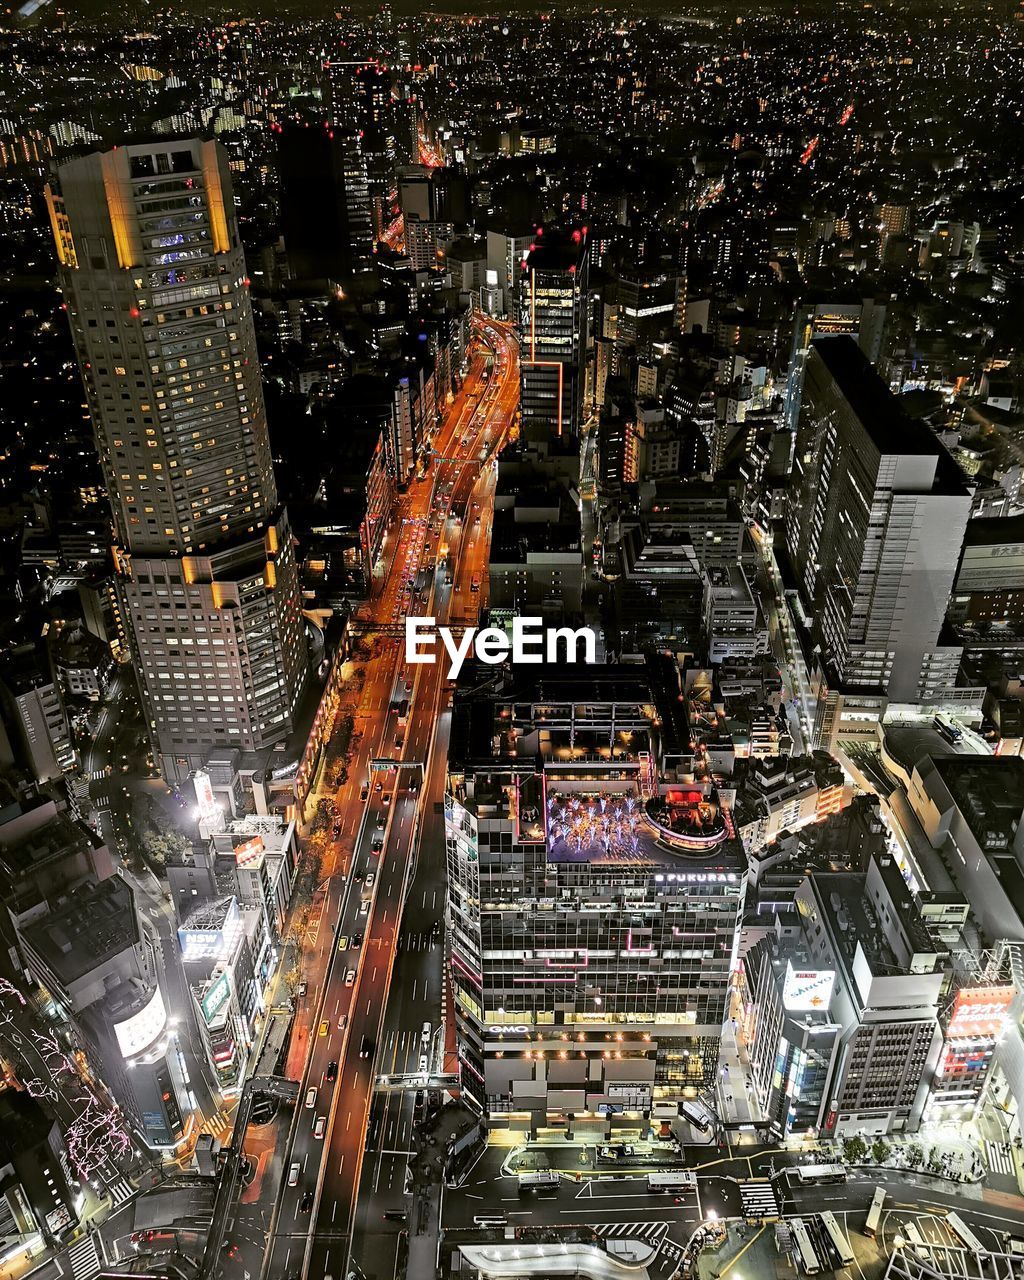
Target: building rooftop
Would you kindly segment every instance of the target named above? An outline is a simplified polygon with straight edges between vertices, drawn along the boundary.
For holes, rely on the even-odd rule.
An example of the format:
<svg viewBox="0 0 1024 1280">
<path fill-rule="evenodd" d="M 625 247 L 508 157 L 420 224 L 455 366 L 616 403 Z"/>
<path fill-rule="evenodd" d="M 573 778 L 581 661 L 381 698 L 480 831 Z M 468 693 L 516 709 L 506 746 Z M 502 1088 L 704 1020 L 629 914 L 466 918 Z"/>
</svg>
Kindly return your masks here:
<svg viewBox="0 0 1024 1280">
<path fill-rule="evenodd" d="M 62 903 L 53 912 L 36 922 L 26 926 L 23 932 L 29 944 L 66 986 L 71 984 L 115 956 L 136 945 L 140 936 L 132 889 L 118 874 L 101 881 L 77 886 L 73 899 Z"/>
<path fill-rule="evenodd" d="M 24 643 L 5 651 L 3 655 L 3 682 L 14 697 L 19 697 L 42 686 L 52 685 L 53 678 L 45 647 L 41 639 Z"/>
<path fill-rule="evenodd" d="M 679 696 L 678 676 L 670 657 L 651 654 L 644 664 L 576 665 L 545 664 L 516 667 L 506 664 L 495 668 L 472 660 L 464 665 L 453 705 L 450 756 L 453 768 L 480 762 L 494 762 L 495 743 L 515 729 L 518 739 L 537 732 L 552 746 L 568 716 L 575 724 L 574 742 L 588 734 L 588 720 L 599 708 L 614 706 L 623 730 L 630 710 L 635 710 L 635 729 L 646 731 L 658 721 L 657 731 L 664 751 L 677 751 L 690 740 L 685 707 Z M 514 755 L 524 760 L 521 741 Z"/>
<path fill-rule="evenodd" d="M 23 1151 L 46 1140 L 55 1122 L 38 1101 L 27 1093 L 17 1089 L 5 1089 L 0 1094 L 0 1166 L 7 1165 Z"/>
<path fill-rule="evenodd" d="M 727 566 L 711 566 L 707 571 L 710 598 L 717 603 L 753 603 L 753 595 L 742 568 L 738 563 Z"/>
<path fill-rule="evenodd" d="M 526 564 L 532 555 L 575 553 L 578 561 L 579 545 L 579 525 L 561 521 L 557 523 L 516 521 L 514 510 L 496 511 L 493 522 L 490 558 L 491 564 Z"/>
<path fill-rule="evenodd" d="M 916 952 L 929 953 L 937 950 L 933 935 L 924 922 L 920 908 L 895 859 L 887 853 L 875 859 L 886 890 L 911 949 Z"/>
<path fill-rule="evenodd" d="M 990 856 L 1004 856 L 1012 853 L 1014 837 L 1024 812 L 1024 759 L 1017 756 L 995 757 L 977 756 L 933 757 L 933 766 L 950 793 L 983 851 Z"/>
<path fill-rule="evenodd" d="M 934 486 L 946 492 L 963 494 L 967 492 L 960 470 L 929 428 L 923 422 L 910 419 L 855 341 L 846 335 L 813 340 L 811 345 L 880 453 L 884 455 L 913 455 L 936 458 L 936 472 Z"/>
<path fill-rule="evenodd" d="M 10 823 L 0 825 L 0 873 L 8 882 L 9 890 L 21 880 L 31 878 L 40 870 L 77 853 L 90 851 L 100 847 L 100 841 L 63 812 L 57 812 L 46 821 L 13 839 L 3 826 L 16 827 L 21 807 L 11 815 Z"/>
<path fill-rule="evenodd" d="M 852 964 L 859 943 L 875 975 L 897 975 L 905 972 L 886 937 L 865 893 L 866 876 L 860 873 L 844 872 L 815 872 L 811 878 L 824 914 L 828 917 L 832 936 L 852 976 Z M 933 949 L 929 938 L 927 950 Z"/>
<path fill-rule="evenodd" d="M 970 520 L 967 524 L 964 541 L 965 546 L 988 546 L 1015 543 L 1024 543 L 1024 515 L 1003 517 L 985 517 Z"/>
<path fill-rule="evenodd" d="M 531 271 L 544 271 L 574 273 L 584 257 L 585 243 L 582 234 L 563 235 L 556 232 L 538 232 L 538 237 L 531 246 L 528 258 L 528 266 Z"/>
</svg>

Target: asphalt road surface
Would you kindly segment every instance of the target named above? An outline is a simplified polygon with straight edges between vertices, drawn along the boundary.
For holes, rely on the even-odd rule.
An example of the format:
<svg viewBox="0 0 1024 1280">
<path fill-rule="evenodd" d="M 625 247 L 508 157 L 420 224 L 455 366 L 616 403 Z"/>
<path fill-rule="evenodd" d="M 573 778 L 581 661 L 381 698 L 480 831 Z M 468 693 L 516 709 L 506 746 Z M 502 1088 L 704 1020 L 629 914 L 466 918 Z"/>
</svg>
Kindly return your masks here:
<svg viewBox="0 0 1024 1280">
<path fill-rule="evenodd" d="M 425 478 L 414 481 L 404 498 L 397 541 L 389 550 L 391 567 L 369 614 L 356 623 L 378 639 L 363 703 L 362 741 L 347 782 L 336 795 L 338 841 L 352 840 L 352 849 L 323 886 L 306 963 L 309 1046 L 295 1110 L 281 1152 L 274 1152 L 266 1188 L 274 1200 L 261 1272 L 267 1277 L 345 1276 L 351 1253 L 363 1275 L 393 1276 L 399 1228 L 383 1219 L 384 1211 L 403 1204 L 415 1087 L 377 1089 L 378 1075 L 419 1075 L 421 1054 L 427 1051 L 432 1069 L 439 1068 L 442 1047 L 434 1033 L 428 1047 L 420 1042 L 425 1021 L 435 1034 L 441 1023 L 441 944 L 435 933 L 444 911 L 444 844 L 435 808 L 443 796 L 450 691 L 446 664 L 405 666 L 400 636 L 409 613 L 473 619 L 486 598 L 486 570 L 494 478 L 491 455 L 503 440 L 518 402 L 518 362 L 504 326 L 482 320 L 479 331 L 499 352 L 492 377 L 484 380 L 479 356 L 434 440 L 435 458 Z M 413 766 L 369 771 L 371 762 L 391 759 Z M 244 1250 L 231 1270 L 252 1267 Z M 408 699 L 408 715 L 400 722 L 399 702 Z"/>
</svg>

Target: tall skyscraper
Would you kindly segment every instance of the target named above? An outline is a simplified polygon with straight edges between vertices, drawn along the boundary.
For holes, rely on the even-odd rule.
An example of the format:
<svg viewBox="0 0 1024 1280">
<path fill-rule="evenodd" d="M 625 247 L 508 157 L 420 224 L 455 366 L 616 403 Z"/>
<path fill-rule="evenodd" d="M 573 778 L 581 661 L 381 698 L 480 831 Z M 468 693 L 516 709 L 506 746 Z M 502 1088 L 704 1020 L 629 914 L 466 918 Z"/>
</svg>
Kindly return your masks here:
<svg viewBox="0 0 1024 1280">
<path fill-rule="evenodd" d="M 971 507 L 971 496 L 954 461 L 924 424 L 908 419 L 851 337 L 814 340 L 808 357 L 786 529 L 788 553 L 795 570 L 806 615 L 813 620 L 812 636 L 820 683 L 814 745 L 833 747 L 839 739 L 872 733 L 886 701 L 918 702 L 950 690 L 954 686 L 962 649 L 939 640 Z"/>
<path fill-rule="evenodd" d="M 521 409 L 523 438 L 532 443 L 542 443 L 553 436 L 579 435 L 583 420 L 587 324 L 588 245 L 585 228 L 566 237 L 539 231 L 524 264 L 520 321 L 521 343 Z"/>
<path fill-rule="evenodd" d="M 339 115 L 339 103 L 334 102 L 335 123 L 353 123 L 361 132 L 361 146 L 366 165 L 369 197 L 372 211 L 374 239 L 380 239 L 389 224 L 391 210 L 390 193 L 393 188 L 396 158 L 394 109 L 390 76 L 374 62 L 356 69 L 352 81 L 352 101 L 354 120 L 349 122 L 347 114 Z"/>
<path fill-rule="evenodd" d="M 789 430 L 795 431 L 799 418 L 806 364 L 812 339 L 848 336 L 855 339 L 871 364 L 878 362 L 887 312 L 886 304 L 867 298 L 856 301 L 833 298 L 821 301 L 808 301 L 799 306 L 795 315 L 786 389 L 786 424 Z"/>
<path fill-rule="evenodd" d="M 287 254 L 293 277 L 301 283 L 339 282 L 368 269 L 372 263 L 373 235 L 371 201 L 365 159 L 358 131 L 310 124 L 292 123 L 283 126 L 278 136 L 281 221 Z"/>
<path fill-rule="evenodd" d="M 148 724 L 166 777 L 182 781 L 216 744 L 256 749 L 286 737 L 306 673 L 306 652 L 291 534 L 286 511 L 278 504 L 244 262 L 225 153 L 216 143 L 191 140 L 132 145 L 71 160 L 60 167 L 46 193 L 66 303 L 113 513 L 118 583 Z"/>
</svg>

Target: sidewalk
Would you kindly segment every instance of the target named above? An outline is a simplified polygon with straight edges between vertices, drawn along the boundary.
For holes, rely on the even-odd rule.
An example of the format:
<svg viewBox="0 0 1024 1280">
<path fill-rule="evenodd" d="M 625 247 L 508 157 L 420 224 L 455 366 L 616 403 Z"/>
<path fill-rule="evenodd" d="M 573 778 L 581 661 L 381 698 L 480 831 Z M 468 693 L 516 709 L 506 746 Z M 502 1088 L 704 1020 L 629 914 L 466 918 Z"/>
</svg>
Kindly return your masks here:
<svg viewBox="0 0 1024 1280">
<path fill-rule="evenodd" d="M 905 1140 L 889 1136 L 879 1139 L 890 1152 L 881 1163 L 872 1156 L 873 1140 L 863 1139 L 868 1149 L 862 1158 L 850 1159 L 847 1144 L 840 1140 L 818 1141 L 801 1148 L 818 1157 L 863 1168 L 881 1168 L 914 1172 L 941 1177 L 953 1183 L 983 1183 L 987 1170 L 977 1146 L 968 1139 L 950 1136 L 931 1142 L 922 1133 Z"/>
<path fill-rule="evenodd" d="M 747 1079 L 748 1061 L 745 1048 L 739 1040 L 733 1022 L 726 1022 L 721 1041 L 719 1062 L 720 1066 L 716 1092 L 720 1118 L 727 1123 L 755 1124 L 762 1122 L 763 1116 L 754 1092 Z"/>
</svg>

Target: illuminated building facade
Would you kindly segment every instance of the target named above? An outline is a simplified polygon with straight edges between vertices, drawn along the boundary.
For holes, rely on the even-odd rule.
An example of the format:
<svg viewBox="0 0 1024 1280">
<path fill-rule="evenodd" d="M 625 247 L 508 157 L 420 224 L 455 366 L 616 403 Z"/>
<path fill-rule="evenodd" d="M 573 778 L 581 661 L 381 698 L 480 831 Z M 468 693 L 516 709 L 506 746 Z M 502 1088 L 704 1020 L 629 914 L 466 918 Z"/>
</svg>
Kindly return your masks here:
<svg viewBox="0 0 1024 1280">
<path fill-rule="evenodd" d="M 932 1089 L 931 1106 L 956 1105 L 973 1106 L 979 1099 L 987 1083 L 994 1060 L 997 1043 L 1006 1028 L 1012 1004 L 1017 993 L 1013 985 L 963 987 L 956 994 L 944 1028 L 944 1042 Z"/>
<path fill-rule="evenodd" d="M 527 442 L 543 444 L 553 436 L 578 436 L 583 422 L 587 336 L 588 275 L 588 244 L 585 228 L 566 237 L 539 230 L 524 262 L 519 326 L 521 337 L 521 416 L 523 437 Z"/>
<path fill-rule="evenodd" d="M 886 854 L 871 860 L 866 874 L 811 874 L 796 889 L 796 912 L 777 915 L 775 932 L 749 949 L 742 962 L 745 999 L 742 1034 L 750 1055 L 752 1083 L 774 1140 L 799 1132 L 829 1137 L 915 1131 L 920 1126 L 939 1067 L 942 1042 L 938 1014 L 949 958 L 934 940 L 895 862 Z"/>
<path fill-rule="evenodd" d="M 973 499 L 955 463 L 927 426 L 908 418 L 851 338 L 843 336 L 814 341 L 808 361 L 796 445 L 796 459 L 786 516 L 786 548 L 798 581 L 804 616 L 810 620 L 810 645 L 817 653 L 817 703 L 813 746 L 834 749 L 840 739 L 874 737 L 876 721 L 886 701 L 927 702 L 954 688 L 963 647 L 939 641 Z"/>
<path fill-rule="evenodd" d="M 731 842 L 674 857 L 643 836 L 646 826 L 631 796 L 638 779 L 638 760 L 624 771 L 589 768 L 584 776 L 551 763 L 542 776 L 527 769 L 481 768 L 451 775 L 445 810 L 452 923 L 452 971 L 464 1083 L 489 1111 L 528 1113 L 530 1126 L 546 1123 L 544 1118 L 648 1111 L 654 1098 L 690 1098 L 714 1084 L 745 886 L 744 860 Z"/>
<path fill-rule="evenodd" d="M 792 1133 L 818 1132 L 824 1124 L 842 1029 L 828 1012 L 835 972 L 794 969 L 794 955 L 787 954 L 772 937 L 757 942 L 743 959 L 743 980 L 749 996 L 742 1033 L 749 1052 L 751 1082 L 767 1125 L 769 1138 L 780 1139 Z M 806 964 L 806 957 L 796 953 L 796 962 Z"/>
<path fill-rule="evenodd" d="M 834 971 L 835 979 L 828 1010 L 841 1029 L 834 1072 L 829 1083 L 828 1104 L 819 1132 L 830 1137 L 853 1133 L 876 1134 L 916 1130 L 920 1125 L 943 1043 L 937 1015 L 945 982 L 948 957 L 925 925 L 918 906 L 893 859 L 887 854 L 872 858 L 866 874 L 839 873 L 811 874 L 797 888 L 796 901 L 810 971 Z"/>
<path fill-rule="evenodd" d="M 153 941 L 140 925 L 133 891 L 122 877 L 115 875 L 96 881 L 89 878 L 50 898 L 48 914 L 27 913 L 17 928 L 17 942 L 25 968 L 56 1005 L 74 1019 L 81 1031 L 90 1061 L 124 1111 L 132 1116 L 152 1147 L 170 1149 L 181 1139 L 187 1090 L 174 1047 Z"/>
<path fill-rule="evenodd" d="M 290 526 L 277 498 L 245 270 L 226 158 L 216 143 L 193 140 L 133 145 L 72 160 L 61 166 L 46 193 L 68 312 L 113 513 L 118 587 L 150 731 L 166 778 L 181 781 L 220 743 L 255 750 L 286 737 L 306 674 L 306 652 Z"/>
<path fill-rule="evenodd" d="M 179 926 L 178 935 L 184 972 L 188 979 L 200 1034 L 219 1089 L 227 1092 L 241 1086 L 257 1031 L 258 1018 L 262 1011 L 263 979 L 269 971 L 271 952 L 262 912 L 256 906 L 241 907 L 234 895 L 210 901 L 195 909 Z"/>
</svg>

